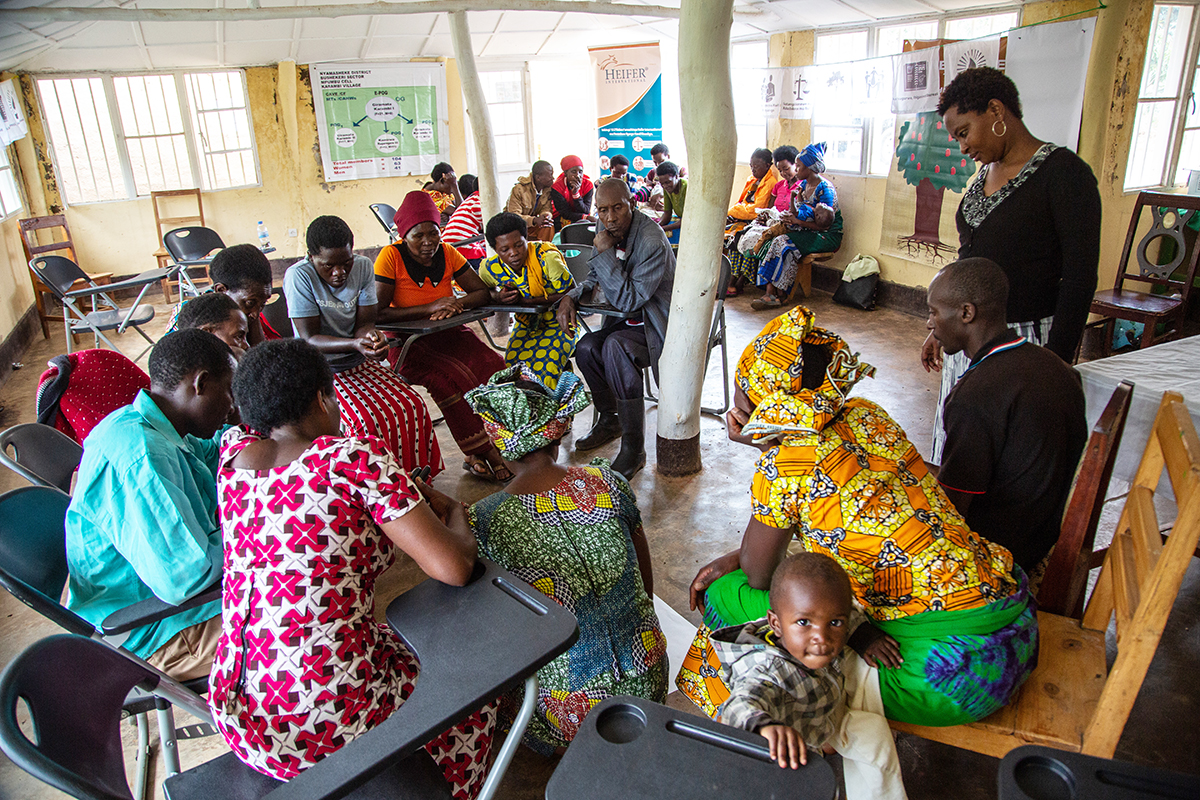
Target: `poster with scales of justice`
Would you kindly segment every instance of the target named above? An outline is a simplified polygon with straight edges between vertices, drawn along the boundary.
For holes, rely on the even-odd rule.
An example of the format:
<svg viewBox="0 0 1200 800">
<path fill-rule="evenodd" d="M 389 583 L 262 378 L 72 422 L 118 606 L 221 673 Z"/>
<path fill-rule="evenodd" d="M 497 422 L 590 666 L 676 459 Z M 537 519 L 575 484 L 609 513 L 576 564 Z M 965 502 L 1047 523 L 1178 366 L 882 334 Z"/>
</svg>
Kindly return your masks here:
<svg viewBox="0 0 1200 800">
<path fill-rule="evenodd" d="M 448 159 L 449 142 L 447 117 L 445 67 L 442 63 L 405 63 L 401 64 L 313 64 L 310 72 L 325 181 L 331 182 L 429 173 L 435 164 Z"/>
</svg>

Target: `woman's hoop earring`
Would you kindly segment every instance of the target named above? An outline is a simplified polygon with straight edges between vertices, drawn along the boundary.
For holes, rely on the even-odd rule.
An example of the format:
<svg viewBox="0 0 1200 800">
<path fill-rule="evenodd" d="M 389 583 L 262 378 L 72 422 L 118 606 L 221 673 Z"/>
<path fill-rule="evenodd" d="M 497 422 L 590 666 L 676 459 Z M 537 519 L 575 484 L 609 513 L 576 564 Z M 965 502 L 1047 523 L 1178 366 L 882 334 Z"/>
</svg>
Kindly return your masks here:
<svg viewBox="0 0 1200 800">
<path fill-rule="evenodd" d="M 994 135 L 1001 138 L 1006 135 L 1007 131 L 1006 123 L 1001 119 L 997 119 L 993 124 L 991 130 Z M 998 123 L 1003 128 L 999 131 L 995 130 Z"/>
</svg>

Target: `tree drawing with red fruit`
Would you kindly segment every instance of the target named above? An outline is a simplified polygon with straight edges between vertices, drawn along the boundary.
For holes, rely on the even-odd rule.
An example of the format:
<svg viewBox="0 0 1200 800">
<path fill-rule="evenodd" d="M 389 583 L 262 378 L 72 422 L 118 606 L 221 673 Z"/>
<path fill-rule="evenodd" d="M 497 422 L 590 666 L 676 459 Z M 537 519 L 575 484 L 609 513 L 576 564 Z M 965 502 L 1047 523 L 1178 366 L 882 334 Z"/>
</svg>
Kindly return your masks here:
<svg viewBox="0 0 1200 800">
<path fill-rule="evenodd" d="M 956 143 L 937 114 L 928 112 L 907 121 L 902 125 L 896 150 L 897 166 L 903 173 L 906 183 L 916 187 L 916 207 L 913 234 L 899 237 L 899 244 L 912 255 L 923 255 L 938 264 L 954 253 L 957 249 L 940 241 L 940 224 L 944 193 L 947 188 L 956 193 L 962 193 L 975 170 L 975 161 L 963 156 Z"/>
</svg>

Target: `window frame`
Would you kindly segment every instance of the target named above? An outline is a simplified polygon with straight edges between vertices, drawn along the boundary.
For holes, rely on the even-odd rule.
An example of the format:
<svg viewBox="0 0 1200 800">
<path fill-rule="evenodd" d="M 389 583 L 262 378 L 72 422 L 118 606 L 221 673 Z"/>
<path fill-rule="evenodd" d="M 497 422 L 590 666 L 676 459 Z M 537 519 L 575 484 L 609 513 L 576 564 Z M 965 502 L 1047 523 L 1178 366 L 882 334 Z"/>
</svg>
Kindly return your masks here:
<svg viewBox="0 0 1200 800">
<path fill-rule="evenodd" d="M 758 37 L 730 41 L 730 62 L 731 78 L 734 71 L 740 69 L 753 69 L 767 71 L 771 70 L 770 61 L 770 37 Z M 762 44 L 766 46 L 766 59 L 763 65 L 756 67 L 739 67 L 734 64 L 732 51 L 736 45 Z M 764 133 L 763 142 L 748 150 L 746 144 L 739 139 L 736 160 L 736 164 L 742 166 L 749 166 L 749 156 L 744 154 L 759 148 L 768 148 L 770 136 L 770 126 L 771 118 L 768 118 L 764 110 L 764 115 L 762 124 Z M 736 134 L 738 126 L 736 115 L 736 100 L 734 106 L 734 129 Z"/>
<path fill-rule="evenodd" d="M 1153 97 L 1143 101 L 1141 94 L 1141 84 L 1144 79 L 1146 47 L 1143 47 L 1143 63 L 1133 117 L 1130 124 L 1130 137 L 1122 189 L 1124 195 L 1136 194 L 1148 190 L 1170 191 L 1186 185 L 1186 180 L 1181 184 L 1174 181 L 1179 169 L 1179 164 L 1188 115 L 1186 109 L 1189 102 L 1200 102 L 1200 95 L 1194 91 L 1196 78 L 1200 70 L 1200 14 L 1200 0 L 1170 0 L 1166 2 L 1154 2 L 1152 14 L 1160 7 L 1187 6 L 1192 8 L 1186 45 L 1183 55 L 1184 62 L 1174 99 Z M 1127 185 L 1130 166 L 1133 162 L 1137 115 L 1143 103 L 1172 103 L 1172 118 L 1165 155 L 1158 182 L 1145 185 Z"/>
<path fill-rule="evenodd" d="M 23 187 L 18 177 L 18 173 L 14 165 L 16 155 L 15 148 L 12 144 L 0 147 L 0 154 L 4 160 L 0 167 L 0 180 L 7 173 L 12 182 L 17 198 L 17 205 L 11 211 L 4 206 L 2 195 L 0 195 L 0 221 L 5 221 L 26 210 L 26 202 Z"/>
<path fill-rule="evenodd" d="M 954 21 L 1016 13 L 1016 22 L 1010 30 L 1021 27 L 1024 5 L 1005 4 L 996 6 L 958 11 L 951 13 L 936 13 L 883 20 L 869 24 L 857 23 L 818 29 L 814 37 L 813 63 L 816 64 L 817 40 L 824 35 L 852 33 L 862 31 L 867 32 L 867 53 L 863 58 L 870 59 L 893 54 L 879 54 L 880 33 L 885 29 L 933 22 L 937 24 L 936 39 L 945 39 L 946 25 Z M 883 178 L 888 176 L 871 172 L 876 146 L 875 117 L 865 117 L 860 120 L 862 131 L 862 144 L 859 168 L 853 171 L 828 167 L 830 173 L 854 177 Z M 1182 0 L 1167 4 L 1200 3 L 1200 0 Z M 814 130 L 818 125 L 816 113 L 810 124 Z M 849 127 L 832 123 L 830 127 Z"/>
<path fill-rule="evenodd" d="M 496 163 L 497 173 L 504 173 L 518 171 L 527 172 L 534 158 L 535 148 L 533 136 L 533 120 L 531 98 L 531 81 L 528 61 L 480 60 L 477 67 L 479 73 L 520 72 L 521 98 L 526 160 L 522 162 L 506 163 Z M 468 170 L 478 170 L 478 155 L 475 149 L 471 123 L 468 115 L 464 112 L 464 134 L 467 145 Z M 466 99 L 464 93 L 462 99 L 464 110 L 466 107 Z M 489 112 L 493 103 L 488 100 Z"/>
<path fill-rule="evenodd" d="M 175 85 L 193 186 L 175 188 L 199 188 L 204 193 L 222 192 L 263 187 L 262 176 L 245 68 L 236 67 L 203 70 L 186 69 L 107 72 L 62 72 L 40 73 L 31 76 L 35 84 L 39 115 L 43 121 L 47 118 L 44 94 L 38 82 L 44 80 L 100 80 L 105 100 L 103 109 L 107 114 L 113 132 L 118 164 L 126 197 L 121 198 L 86 200 L 69 200 L 64 186 L 61 192 L 63 203 L 69 207 L 105 203 L 138 201 L 151 195 L 138 195 L 124 127 L 113 79 L 164 76 L 172 78 Z M 251 150 L 255 173 L 255 182 L 223 188 L 203 189 L 200 160 L 202 153 L 197 141 L 199 134 L 193 123 L 196 112 L 192 109 L 184 76 L 236 72 L 241 74 L 242 97 L 247 117 Z M 55 175 L 60 177 L 65 174 L 60 164 L 57 148 L 48 129 L 45 134 Z M 99 114 L 102 107 L 95 103 L 95 111 Z"/>
</svg>

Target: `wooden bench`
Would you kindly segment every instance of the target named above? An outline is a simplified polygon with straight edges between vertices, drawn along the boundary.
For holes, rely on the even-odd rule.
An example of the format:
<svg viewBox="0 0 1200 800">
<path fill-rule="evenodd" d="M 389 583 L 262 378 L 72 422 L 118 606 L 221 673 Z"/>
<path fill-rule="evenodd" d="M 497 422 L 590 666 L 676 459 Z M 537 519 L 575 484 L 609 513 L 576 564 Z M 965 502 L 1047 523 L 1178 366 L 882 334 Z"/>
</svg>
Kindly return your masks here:
<svg viewBox="0 0 1200 800">
<path fill-rule="evenodd" d="M 1154 426 L 1082 621 L 1045 612 L 1038 613 L 1040 640 L 1038 666 L 1007 707 L 974 724 L 940 728 L 890 722 L 894 729 L 1000 758 L 1023 744 L 1038 744 L 1111 759 L 1146 674 L 1200 535 L 1200 439 L 1179 393 L 1166 392 L 1159 407 Z M 1154 494 L 1165 467 L 1178 508 L 1177 518 L 1164 544 L 1154 505 Z M 1105 633 L 1114 614 L 1116 618 L 1117 656 L 1111 671 L 1106 669 Z"/>
<path fill-rule="evenodd" d="M 832 259 L 836 252 L 827 252 L 823 253 L 809 253 L 802 257 L 798 263 L 796 275 L 790 292 L 785 304 L 792 302 L 798 289 L 800 289 L 803 297 L 811 297 L 812 289 L 812 268 L 814 263 L 821 263 Z"/>
</svg>

